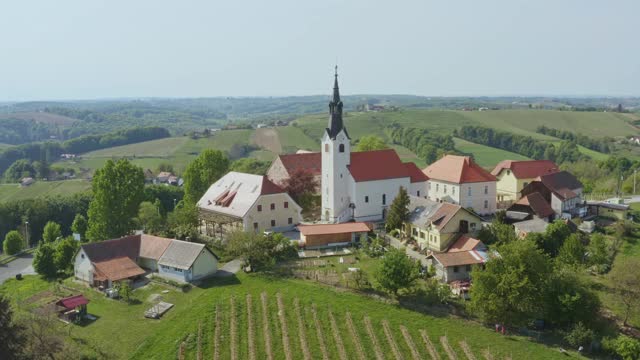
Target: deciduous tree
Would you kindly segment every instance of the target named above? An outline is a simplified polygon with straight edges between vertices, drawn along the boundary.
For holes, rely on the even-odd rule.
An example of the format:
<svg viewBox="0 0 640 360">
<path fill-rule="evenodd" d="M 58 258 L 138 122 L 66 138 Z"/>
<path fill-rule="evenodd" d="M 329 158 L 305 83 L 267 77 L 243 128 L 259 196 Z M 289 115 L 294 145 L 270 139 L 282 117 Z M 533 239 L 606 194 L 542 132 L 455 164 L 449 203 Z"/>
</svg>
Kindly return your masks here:
<svg viewBox="0 0 640 360">
<path fill-rule="evenodd" d="M 356 151 L 365 151 L 378 150 L 387 149 L 388 146 L 383 139 L 377 136 L 373 135 L 368 135 L 360 138 L 356 146 Z"/>
<path fill-rule="evenodd" d="M 72 224 L 71 227 L 72 232 L 80 235 L 80 239 L 85 242 L 86 233 L 88 224 L 86 218 L 81 214 L 76 214 L 76 215 Z"/>
<path fill-rule="evenodd" d="M 143 199 L 144 181 L 144 175 L 141 168 L 132 164 L 127 159 L 122 159 L 115 162 L 108 160 L 104 167 L 96 171 L 92 184 L 94 198 L 90 205 L 88 213 L 89 217 L 87 235 L 90 240 L 95 241 L 119 237 L 130 233 L 134 228 L 134 219 L 137 214 L 139 205 Z"/>
<path fill-rule="evenodd" d="M 261 271 L 269 269 L 278 261 L 296 255 L 295 248 L 289 239 L 278 233 L 267 235 L 261 233 L 236 231 L 229 236 L 228 247 L 228 252 L 234 256 L 243 258 L 252 271 Z"/>
<path fill-rule="evenodd" d="M 163 223 L 163 219 L 159 207 L 160 203 L 154 205 L 150 202 L 141 202 L 139 209 L 137 219 L 139 224 L 146 233 L 153 234 L 157 234 L 161 231 Z"/>
<path fill-rule="evenodd" d="M 633 257 L 626 257 L 616 262 L 609 275 L 614 291 L 618 294 L 617 299 L 623 306 L 623 322 L 626 326 L 629 318 L 632 314 L 640 314 L 640 259 Z"/>
<path fill-rule="evenodd" d="M 187 166 L 184 175 L 184 179 L 185 201 L 195 204 L 204 194 L 208 188 L 228 171 L 229 165 L 229 160 L 223 152 L 216 150 L 209 149 L 205 150 Z"/>
<path fill-rule="evenodd" d="M 51 221 L 49 221 L 45 226 L 43 231 L 42 240 L 46 243 L 52 243 L 62 236 L 61 229 L 60 225 L 55 222 Z"/>
<path fill-rule="evenodd" d="M 74 256 L 78 248 L 78 242 L 71 237 L 68 237 L 57 243 L 55 250 L 54 259 L 55 267 L 60 273 L 72 271 Z"/>
<path fill-rule="evenodd" d="M 579 235 L 577 234 L 571 234 L 564 242 L 562 246 L 559 251 L 558 260 L 565 264 L 574 266 L 583 264 L 583 262 L 585 251 L 585 246 L 583 245 Z"/>
<path fill-rule="evenodd" d="M 22 250 L 24 246 L 24 240 L 18 231 L 13 230 L 8 233 L 5 237 L 3 244 L 3 252 L 7 255 L 12 255 L 16 254 Z"/>
<path fill-rule="evenodd" d="M 380 266 L 376 274 L 376 278 L 381 287 L 385 290 L 397 296 L 399 290 L 411 287 L 419 276 L 419 265 L 412 260 L 408 258 L 404 249 L 391 248 L 385 255 L 381 261 Z"/>
<path fill-rule="evenodd" d="M 33 264 L 35 271 L 43 277 L 48 279 L 55 278 L 57 274 L 57 270 L 55 262 L 55 248 L 52 243 L 41 243 L 36 250 L 34 255 Z"/>
<path fill-rule="evenodd" d="M 0 293 L 0 359 L 21 359 L 23 354 L 23 347 L 26 340 L 24 333 L 24 327 L 15 322 L 9 299 Z"/>
<path fill-rule="evenodd" d="M 319 185 L 317 180 L 313 174 L 309 171 L 305 169 L 295 169 L 292 173 L 284 182 L 283 186 L 284 188 L 294 200 L 299 201 L 305 195 L 314 193 L 316 189 Z"/>
</svg>

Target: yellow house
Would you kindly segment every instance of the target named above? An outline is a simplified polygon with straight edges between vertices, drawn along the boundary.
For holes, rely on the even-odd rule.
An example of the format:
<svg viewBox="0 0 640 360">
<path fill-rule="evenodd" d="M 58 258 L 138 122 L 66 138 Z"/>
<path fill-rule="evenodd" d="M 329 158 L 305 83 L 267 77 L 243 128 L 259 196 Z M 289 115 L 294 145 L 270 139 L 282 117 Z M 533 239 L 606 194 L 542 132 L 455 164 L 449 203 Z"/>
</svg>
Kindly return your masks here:
<svg viewBox="0 0 640 360">
<path fill-rule="evenodd" d="M 520 191 L 526 186 L 540 176 L 547 174 L 558 172 L 559 168 L 555 163 L 549 160 L 538 160 L 522 161 L 504 160 L 495 167 L 492 173 L 497 179 L 497 203 L 512 202 L 520 198 Z"/>
<path fill-rule="evenodd" d="M 476 215 L 470 211 L 458 205 L 447 203 L 441 203 L 418 197 L 410 196 L 411 202 L 409 208 L 411 212 L 410 219 L 403 226 L 403 233 L 417 241 L 421 249 L 437 252 L 445 251 L 461 234 L 474 234 L 482 227 L 482 220 Z"/>
</svg>

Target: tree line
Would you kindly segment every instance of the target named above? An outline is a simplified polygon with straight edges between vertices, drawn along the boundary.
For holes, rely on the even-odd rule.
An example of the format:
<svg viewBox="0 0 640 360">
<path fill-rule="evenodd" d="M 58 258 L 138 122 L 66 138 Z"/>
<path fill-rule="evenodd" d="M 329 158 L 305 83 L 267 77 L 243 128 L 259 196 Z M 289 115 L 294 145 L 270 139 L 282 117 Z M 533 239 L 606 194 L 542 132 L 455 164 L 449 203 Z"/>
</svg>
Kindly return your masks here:
<svg viewBox="0 0 640 360">
<path fill-rule="evenodd" d="M 3 173 L 16 161 L 24 159 L 28 162 L 50 163 L 58 159 L 61 154 L 68 153 L 76 154 L 117 146 L 169 137 L 170 133 L 167 129 L 159 127 L 138 127 L 136 128 L 128 129 L 100 135 L 89 135 L 83 136 L 62 142 L 47 142 L 26 144 L 12 147 L 0 152 L 0 173 Z"/>
<path fill-rule="evenodd" d="M 464 126 L 458 130 L 454 130 L 454 136 L 476 143 L 485 145 L 517 153 L 538 160 L 551 160 L 559 164 L 567 162 L 572 163 L 581 160 L 587 160 L 591 158 L 581 153 L 575 141 L 567 140 L 560 142 L 560 144 L 555 144 L 534 139 L 530 137 L 479 126 Z"/>
<path fill-rule="evenodd" d="M 442 135 L 433 133 L 426 129 L 414 128 L 409 128 L 403 127 L 397 124 L 393 124 L 388 129 L 390 133 L 390 137 L 394 144 L 402 145 L 410 150 L 423 159 L 428 163 L 433 163 L 445 154 L 457 153 L 453 139 L 451 135 Z"/>
<path fill-rule="evenodd" d="M 565 140 L 574 141 L 578 144 L 592 150 L 608 154 L 612 152 L 612 148 L 610 145 L 613 141 L 613 139 L 607 137 L 600 139 L 595 139 L 569 131 L 555 129 L 544 126 L 539 126 L 536 130 L 537 133 L 547 135 Z"/>
</svg>

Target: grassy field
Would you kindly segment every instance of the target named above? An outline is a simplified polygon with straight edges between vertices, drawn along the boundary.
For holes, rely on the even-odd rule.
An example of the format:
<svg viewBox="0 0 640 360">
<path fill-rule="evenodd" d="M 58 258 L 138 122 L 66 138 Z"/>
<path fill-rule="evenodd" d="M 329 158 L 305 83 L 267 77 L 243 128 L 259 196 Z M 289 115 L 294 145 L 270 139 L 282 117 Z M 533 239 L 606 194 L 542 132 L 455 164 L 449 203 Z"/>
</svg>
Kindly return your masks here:
<svg viewBox="0 0 640 360">
<path fill-rule="evenodd" d="M 455 145 L 456 149 L 466 153 L 472 153 L 476 162 L 482 167 L 491 168 L 495 167 L 499 162 L 506 159 L 515 160 L 530 160 L 527 157 L 511 152 L 479 144 L 474 143 L 458 138 L 454 138 Z"/>
<path fill-rule="evenodd" d="M 0 184 L 0 202 L 18 200 L 22 200 L 41 197 L 59 195 L 66 195 L 91 189 L 91 184 L 89 181 L 81 180 L 68 180 L 64 181 L 51 181 L 47 182 L 43 181 L 37 181 L 29 187 L 21 187 L 16 184 Z"/>
<path fill-rule="evenodd" d="M 154 284 L 134 291 L 135 303 L 130 305 L 108 299 L 93 290 L 79 288 L 72 293 L 83 292 L 90 300 L 88 311 L 98 319 L 85 326 L 59 325 L 62 333 L 67 334 L 86 351 L 101 354 L 111 353 L 117 359 L 175 359 L 181 343 L 185 342 L 186 359 L 196 359 L 198 330 L 201 325 L 202 358 L 212 359 L 215 350 L 221 358 L 249 359 L 252 352 L 256 359 L 266 359 L 269 347 L 275 359 L 284 359 L 287 351 L 296 359 L 308 352 L 312 358 L 321 358 L 324 350 L 328 358 L 340 358 L 343 352 L 350 359 L 375 358 L 376 350 L 388 358 L 395 351 L 405 358 L 411 358 L 412 350 L 420 358 L 428 358 L 427 348 L 421 333 L 427 334 L 440 357 L 446 358 L 445 348 L 440 340 L 443 336 L 459 359 L 465 355 L 459 342 L 464 340 L 476 358 L 483 358 L 483 352 L 488 350 L 494 358 L 533 359 L 562 359 L 568 357 L 557 350 L 533 342 L 523 337 L 498 335 L 493 330 L 465 320 L 443 316 L 430 316 L 349 292 L 338 291 L 301 280 L 289 280 L 241 274 L 237 277 L 210 280 L 202 286 L 183 294 L 172 289 L 163 295 L 164 286 Z M 22 281 L 10 280 L 0 287 L 0 291 L 10 296 L 22 314 L 56 298 L 45 291 L 54 291 L 53 285 L 30 275 Z M 176 305 L 160 320 L 144 319 L 143 312 L 150 307 L 149 297 L 154 294 L 161 295 L 163 300 Z M 68 286 L 78 287 L 70 281 L 65 281 Z"/>
</svg>

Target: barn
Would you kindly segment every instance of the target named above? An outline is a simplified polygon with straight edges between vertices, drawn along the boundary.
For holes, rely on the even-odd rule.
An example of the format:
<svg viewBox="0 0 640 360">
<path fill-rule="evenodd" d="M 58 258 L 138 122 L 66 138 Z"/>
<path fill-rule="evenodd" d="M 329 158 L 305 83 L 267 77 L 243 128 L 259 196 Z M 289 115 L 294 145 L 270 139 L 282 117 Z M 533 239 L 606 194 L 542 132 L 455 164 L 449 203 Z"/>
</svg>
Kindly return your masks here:
<svg viewBox="0 0 640 360">
<path fill-rule="evenodd" d="M 314 249 L 338 246 L 347 246 L 360 241 L 366 240 L 368 234 L 372 229 L 370 224 L 363 222 L 348 222 L 350 223 L 330 224 L 302 225 L 298 226 L 300 233 L 300 245 L 308 249 Z"/>
</svg>

